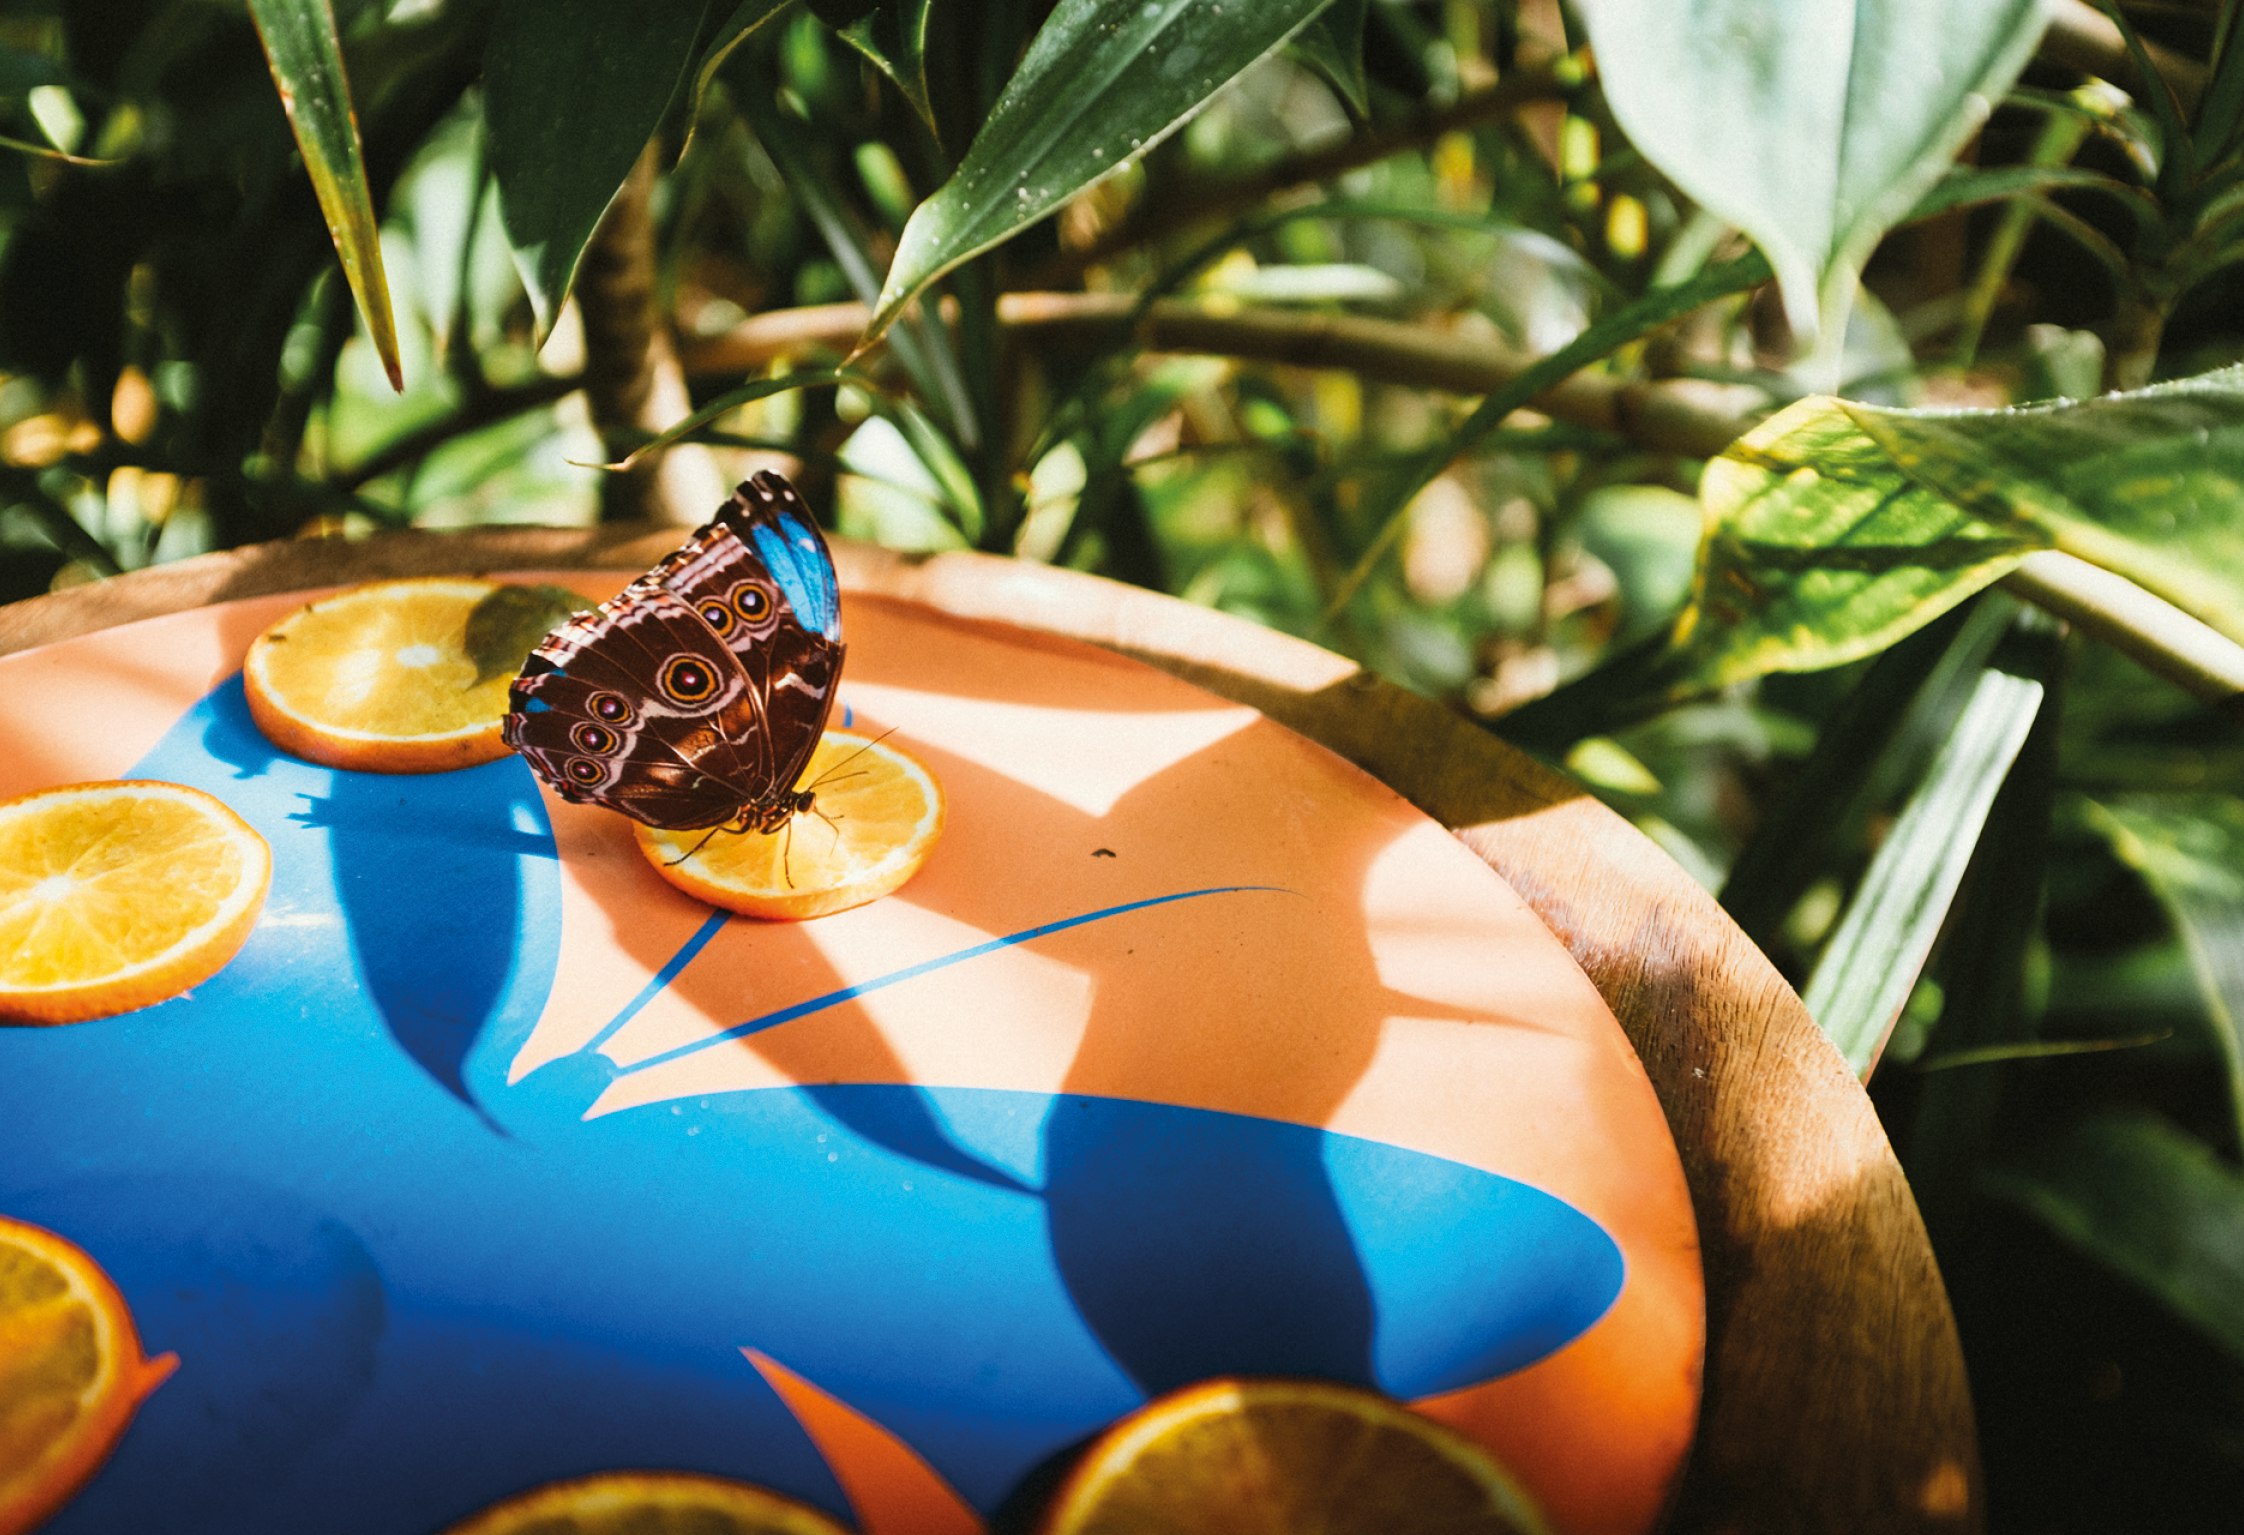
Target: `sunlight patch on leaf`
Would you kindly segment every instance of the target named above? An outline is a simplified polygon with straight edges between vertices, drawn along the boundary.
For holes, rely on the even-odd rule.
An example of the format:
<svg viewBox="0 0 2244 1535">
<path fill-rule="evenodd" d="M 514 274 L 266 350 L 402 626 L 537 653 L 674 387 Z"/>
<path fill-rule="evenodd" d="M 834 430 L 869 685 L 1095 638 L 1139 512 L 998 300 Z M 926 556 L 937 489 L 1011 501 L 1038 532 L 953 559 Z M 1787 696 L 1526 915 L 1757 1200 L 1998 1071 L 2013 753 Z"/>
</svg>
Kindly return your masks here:
<svg viewBox="0 0 2244 1535">
<path fill-rule="evenodd" d="M 279 94 L 347 279 L 392 387 L 403 392 L 403 370 L 376 222 L 332 8 L 323 0 L 249 0 L 249 5 Z"/>
<path fill-rule="evenodd" d="M 1700 491 L 1707 524 L 1691 601 L 1675 631 L 1677 668 L 1688 689 L 1706 690 L 1776 671 L 1828 668 L 1875 653 L 2004 575 L 2031 551 L 2054 548 L 2117 574 L 2231 639 L 2244 644 L 2244 367 L 2133 393 L 2003 411 L 1894 411 L 1820 397 L 1798 402 L 1746 435 L 1708 466 Z"/>
</svg>

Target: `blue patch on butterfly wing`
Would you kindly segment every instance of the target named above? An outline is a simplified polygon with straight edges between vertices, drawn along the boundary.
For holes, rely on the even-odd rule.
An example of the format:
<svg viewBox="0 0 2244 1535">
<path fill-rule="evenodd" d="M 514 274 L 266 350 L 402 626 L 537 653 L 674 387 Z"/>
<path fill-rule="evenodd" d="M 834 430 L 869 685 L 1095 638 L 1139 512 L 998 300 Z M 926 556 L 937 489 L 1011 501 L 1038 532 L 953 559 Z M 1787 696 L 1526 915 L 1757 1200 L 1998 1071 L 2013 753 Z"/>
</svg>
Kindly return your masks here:
<svg viewBox="0 0 2244 1535">
<path fill-rule="evenodd" d="M 819 624 L 822 632 L 832 639 L 838 616 L 838 585 L 830 554 L 814 527 L 792 512 L 783 512 L 780 520 L 789 542 L 810 570 L 821 613 Z"/>
<path fill-rule="evenodd" d="M 838 633 L 838 594 L 831 566 L 814 534 L 790 514 L 780 514 L 781 531 L 759 522 L 748 528 L 758 554 L 804 626 L 832 640 Z"/>
</svg>

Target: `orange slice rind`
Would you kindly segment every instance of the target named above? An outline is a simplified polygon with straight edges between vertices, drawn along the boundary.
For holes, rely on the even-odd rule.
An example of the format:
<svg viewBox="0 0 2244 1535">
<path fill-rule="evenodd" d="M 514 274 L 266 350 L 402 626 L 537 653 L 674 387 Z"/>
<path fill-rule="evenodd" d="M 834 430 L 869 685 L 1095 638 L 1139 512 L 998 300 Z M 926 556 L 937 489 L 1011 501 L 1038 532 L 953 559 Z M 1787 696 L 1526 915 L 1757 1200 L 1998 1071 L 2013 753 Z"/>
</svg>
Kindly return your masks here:
<svg viewBox="0 0 2244 1535">
<path fill-rule="evenodd" d="M 815 805 L 775 833 L 636 828 L 638 844 L 659 873 L 677 887 L 716 906 L 767 920 L 803 920 L 859 906 L 893 892 L 920 870 L 944 829 L 946 806 L 940 786 L 928 768 L 893 742 L 832 730 L 822 739 L 801 779 L 815 796 Z"/>
<path fill-rule="evenodd" d="M 374 582 L 332 594 L 295 611 L 257 636 L 245 657 L 243 675 L 247 703 L 258 728 L 283 751 L 326 766 L 363 771 L 410 773 L 444 771 L 497 760 L 508 752 L 500 734 L 513 672 L 488 676 L 471 655 L 466 634 L 471 612 L 500 587 L 492 582 L 459 576 Z"/>
<path fill-rule="evenodd" d="M 127 780 L 52 788 L 0 802 L 0 1019 L 47 1024 L 74 1022 L 123 1012 L 172 997 L 217 973 L 244 944 L 262 908 L 272 869 L 269 847 L 258 833 L 213 796 L 179 784 Z"/>
<path fill-rule="evenodd" d="M 444 1535 L 849 1535 L 847 1528 L 812 1507 L 750 1484 L 694 1473 L 654 1471 L 616 1471 L 547 1484 L 494 1505 L 449 1528 Z"/>
<path fill-rule="evenodd" d="M 1208 1381 L 1164 1396 L 1111 1426 L 1072 1469 L 1039 1526 L 1040 1535 L 1163 1535 L 1170 1531 L 1220 1528 L 1229 1535 L 1379 1535 L 1402 1530 L 1441 1530 L 1447 1535 L 1548 1535 L 1548 1526 L 1526 1493 L 1480 1444 L 1373 1391 L 1335 1383 L 1292 1379 L 1233 1378 Z"/>
<path fill-rule="evenodd" d="M 143 1400 L 177 1365 L 174 1355 L 146 1359 L 126 1304 L 104 1272 L 85 1251 L 50 1231 L 0 1216 L 0 1535 L 18 1535 L 37 1526 L 62 1506 L 102 1464 Z"/>
</svg>

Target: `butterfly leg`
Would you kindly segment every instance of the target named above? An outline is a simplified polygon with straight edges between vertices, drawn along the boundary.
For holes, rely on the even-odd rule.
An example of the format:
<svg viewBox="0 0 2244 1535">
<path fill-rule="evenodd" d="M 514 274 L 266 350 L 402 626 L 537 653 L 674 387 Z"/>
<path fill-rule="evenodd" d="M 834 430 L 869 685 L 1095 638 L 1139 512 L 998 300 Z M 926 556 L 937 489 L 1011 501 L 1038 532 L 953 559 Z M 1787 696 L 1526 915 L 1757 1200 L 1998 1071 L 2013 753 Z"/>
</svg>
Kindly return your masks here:
<svg viewBox="0 0 2244 1535">
<path fill-rule="evenodd" d="M 691 859 L 720 831 L 737 831 L 737 828 L 721 824 L 710 828 L 692 848 L 678 858 L 666 862 L 665 867 L 675 867 Z"/>
<path fill-rule="evenodd" d="M 837 848 L 841 838 L 841 833 L 838 821 L 813 805 L 810 811 L 830 827 L 833 834 L 834 844 Z"/>
</svg>

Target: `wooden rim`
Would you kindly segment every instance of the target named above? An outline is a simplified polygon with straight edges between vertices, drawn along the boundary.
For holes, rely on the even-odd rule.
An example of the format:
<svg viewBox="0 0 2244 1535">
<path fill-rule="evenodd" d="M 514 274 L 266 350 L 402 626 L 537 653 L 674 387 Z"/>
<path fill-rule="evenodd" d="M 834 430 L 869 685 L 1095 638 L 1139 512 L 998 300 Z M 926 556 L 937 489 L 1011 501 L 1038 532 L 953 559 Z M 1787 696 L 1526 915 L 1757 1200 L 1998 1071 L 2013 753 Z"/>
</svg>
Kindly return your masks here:
<svg viewBox="0 0 2244 1535">
<path fill-rule="evenodd" d="M 1674 1530 L 1775 1531 L 1813 1528 L 1976 1532 L 1984 1519 L 1975 1429 L 1955 1323 L 1917 1207 L 1866 1094 L 1778 972 L 1695 881 L 1630 825 L 1570 781 L 1440 707 L 1315 646 L 1226 615 L 1096 577 L 972 553 L 911 556 L 836 540 L 836 563 L 846 590 L 917 601 L 961 617 L 1011 623 L 1095 641 L 1257 709 L 1371 772 L 1443 824 L 1507 879 L 1558 935 L 1604 996 L 1643 1060 L 1679 1146 L 1700 1229 L 1708 1292 L 1707 1372 L 1699 1433 L 1671 1514 Z M 681 530 L 638 524 L 583 529 L 515 528 L 280 542 L 203 556 L 0 608 L 0 654 L 214 602 L 386 577 L 549 568 L 641 569 L 676 545 Z"/>
</svg>

